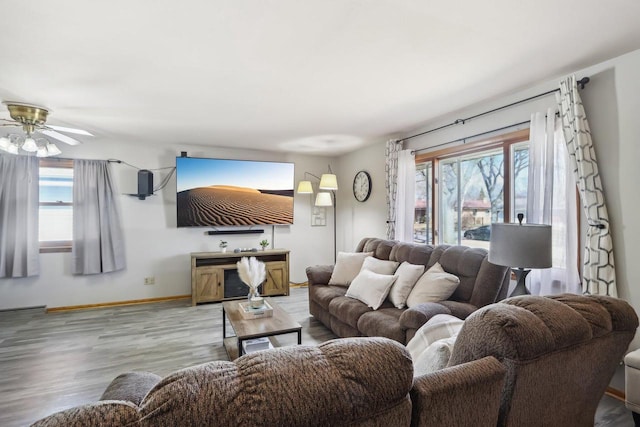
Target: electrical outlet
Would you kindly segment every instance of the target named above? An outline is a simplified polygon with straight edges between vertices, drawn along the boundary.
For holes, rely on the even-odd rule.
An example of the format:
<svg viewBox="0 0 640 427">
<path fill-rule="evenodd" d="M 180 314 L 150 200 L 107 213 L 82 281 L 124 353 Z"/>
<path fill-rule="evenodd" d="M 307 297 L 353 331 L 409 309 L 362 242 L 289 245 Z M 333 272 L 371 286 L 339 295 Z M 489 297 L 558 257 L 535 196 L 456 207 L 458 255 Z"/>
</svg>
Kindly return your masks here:
<svg viewBox="0 0 640 427">
<path fill-rule="evenodd" d="M 155 285 L 155 277 L 151 276 L 152 277 L 145 277 L 144 282 L 145 285 Z"/>
</svg>

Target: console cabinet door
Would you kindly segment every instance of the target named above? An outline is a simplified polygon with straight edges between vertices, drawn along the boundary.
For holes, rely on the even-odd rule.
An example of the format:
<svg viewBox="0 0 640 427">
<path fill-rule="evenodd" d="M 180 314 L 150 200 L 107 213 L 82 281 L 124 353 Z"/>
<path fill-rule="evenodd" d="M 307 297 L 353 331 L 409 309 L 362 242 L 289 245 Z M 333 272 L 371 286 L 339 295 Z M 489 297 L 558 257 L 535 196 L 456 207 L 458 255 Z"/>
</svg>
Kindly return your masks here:
<svg viewBox="0 0 640 427">
<path fill-rule="evenodd" d="M 287 263 L 284 261 L 276 261 L 274 262 L 268 262 L 265 264 L 266 268 L 266 280 L 263 285 L 263 293 L 265 296 L 278 295 L 288 295 L 288 274 Z"/>
<path fill-rule="evenodd" d="M 196 268 L 195 298 L 195 302 L 220 301 L 224 298 L 224 269 L 216 266 L 204 266 Z"/>
</svg>

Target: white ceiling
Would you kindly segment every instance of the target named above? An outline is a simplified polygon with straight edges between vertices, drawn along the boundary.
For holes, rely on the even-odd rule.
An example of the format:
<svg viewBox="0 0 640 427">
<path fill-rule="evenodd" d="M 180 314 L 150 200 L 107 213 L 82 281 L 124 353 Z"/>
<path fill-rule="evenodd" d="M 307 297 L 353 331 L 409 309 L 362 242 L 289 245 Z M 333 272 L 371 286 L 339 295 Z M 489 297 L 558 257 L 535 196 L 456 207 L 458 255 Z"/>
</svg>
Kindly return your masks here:
<svg viewBox="0 0 640 427">
<path fill-rule="evenodd" d="M 40 104 L 52 110 L 48 123 L 85 129 L 95 134 L 95 138 L 81 137 L 87 145 L 115 139 L 141 143 L 186 143 L 337 155 L 398 132 L 408 131 L 433 118 L 486 99 L 502 95 L 640 48 L 640 2 L 636 0 L 490 0 L 486 1 L 354 0 L 191 0 L 176 1 L 140 0 L 87 1 L 83 0 L 36 1 L 4 0 L 0 9 L 0 99 Z M 1 117 L 9 118 L 3 106 Z"/>
</svg>

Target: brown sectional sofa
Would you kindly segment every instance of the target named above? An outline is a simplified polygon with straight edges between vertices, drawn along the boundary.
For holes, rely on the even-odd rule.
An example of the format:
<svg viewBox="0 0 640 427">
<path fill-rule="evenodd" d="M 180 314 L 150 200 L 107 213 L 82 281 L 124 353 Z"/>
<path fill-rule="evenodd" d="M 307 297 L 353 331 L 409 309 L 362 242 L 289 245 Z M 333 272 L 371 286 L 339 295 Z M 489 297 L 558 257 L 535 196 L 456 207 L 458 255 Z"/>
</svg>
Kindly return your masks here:
<svg viewBox="0 0 640 427">
<path fill-rule="evenodd" d="M 348 287 L 328 285 L 334 266 L 313 266 L 306 269 L 309 286 L 309 309 L 311 314 L 340 337 L 371 336 L 382 336 L 406 344 L 426 321 L 436 314 L 448 314 L 464 319 L 477 309 L 505 298 L 508 288 L 510 277 L 509 268 L 490 264 L 487 259 L 488 252 L 484 249 L 459 246 L 440 245 L 436 246 L 412 244 L 366 237 L 357 245 L 356 252 L 373 252 L 378 259 L 424 265 L 428 269 L 438 261 L 446 271 L 460 277 L 460 284 L 449 300 L 436 303 L 426 303 L 413 308 L 397 309 L 388 300 L 377 310 L 373 310 L 360 301 L 345 296 Z"/>
</svg>

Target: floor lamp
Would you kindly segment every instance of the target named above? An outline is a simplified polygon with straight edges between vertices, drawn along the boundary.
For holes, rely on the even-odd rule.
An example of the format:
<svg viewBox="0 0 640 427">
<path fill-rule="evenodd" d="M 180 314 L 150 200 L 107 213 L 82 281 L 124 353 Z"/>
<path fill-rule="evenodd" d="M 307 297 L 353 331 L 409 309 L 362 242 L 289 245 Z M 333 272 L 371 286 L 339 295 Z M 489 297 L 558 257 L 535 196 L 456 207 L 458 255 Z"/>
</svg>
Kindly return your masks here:
<svg viewBox="0 0 640 427">
<path fill-rule="evenodd" d="M 337 232 L 336 216 L 337 206 L 336 191 L 338 190 L 337 179 L 336 175 L 332 173 L 330 166 L 329 167 L 329 173 L 323 174 L 320 177 L 305 171 L 305 177 L 309 176 L 313 177 L 319 181 L 319 190 L 327 190 L 331 192 L 323 191 L 319 191 L 315 200 L 315 206 L 324 207 L 333 206 L 333 223 L 334 263 L 337 258 Z M 297 193 L 302 194 L 313 194 L 313 189 L 311 181 L 304 180 L 299 182 L 297 189 Z"/>
<path fill-rule="evenodd" d="M 550 225 L 530 224 L 522 224 L 522 219 L 519 214 L 519 224 L 505 223 L 495 223 L 491 224 L 490 248 L 488 258 L 489 262 L 498 265 L 511 267 L 517 279 L 517 283 L 513 291 L 509 296 L 525 295 L 530 293 L 525 284 L 526 277 L 533 267 L 539 269 L 552 267 L 552 231 Z"/>
</svg>

